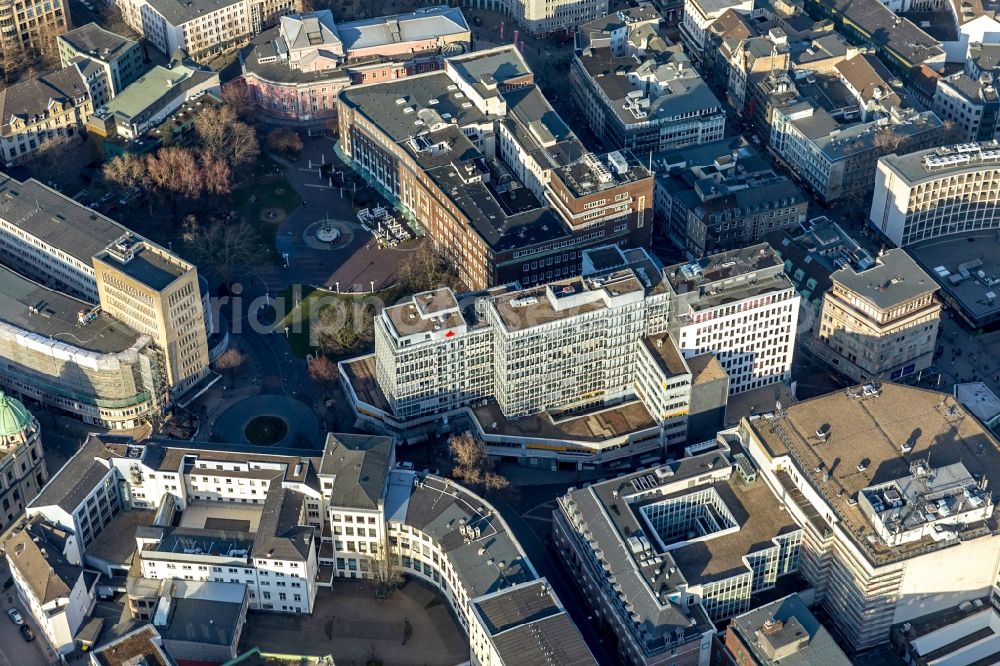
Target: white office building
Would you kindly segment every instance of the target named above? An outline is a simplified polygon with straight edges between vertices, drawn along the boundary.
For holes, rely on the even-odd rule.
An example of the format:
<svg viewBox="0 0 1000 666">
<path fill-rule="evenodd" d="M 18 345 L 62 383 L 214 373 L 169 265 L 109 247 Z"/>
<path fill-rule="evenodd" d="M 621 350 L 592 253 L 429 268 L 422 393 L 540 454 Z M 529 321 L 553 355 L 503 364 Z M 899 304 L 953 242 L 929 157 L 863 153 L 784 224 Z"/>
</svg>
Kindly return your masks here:
<svg viewBox="0 0 1000 666">
<path fill-rule="evenodd" d="M 884 237 L 899 247 L 946 235 L 1000 228 L 1000 217 L 997 204 L 1000 199 L 1000 142 L 991 141 L 935 148 L 904 155 L 887 155 L 879 160 L 869 222 Z"/>
<path fill-rule="evenodd" d="M 768 243 L 743 248 L 665 268 L 666 283 L 671 291 L 671 331 L 683 355 L 690 358 L 711 351 L 730 377 L 730 393 L 735 394 L 790 379 L 801 296 L 784 272 L 784 264 Z"/>
<path fill-rule="evenodd" d="M 698 390 L 691 368 L 668 334 L 671 293 L 657 261 L 646 252 L 610 246 L 584 252 L 582 276 L 526 289 L 503 287 L 459 297 L 446 288 L 415 295 L 410 301 L 384 309 L 375 320 L 375 354 L 341 363 L 342 379 L 361 425 L 376 432 L 391 432 L 410 439 L 432 432 L 447 432 L 451 422 L 470 423 L 494 454 L 532 464 L 603 464 L 638 456 L 658 458 L 661 447 L 682 444 L 687 438 L 686 422 L 692 393 Z"/>
<path fill-rule="evenodd" d="M 996 584 L 1000 554 L 1000 532 L 996 527 L 993 491 L 987 482 L 1000 474 L 1000 443 L 950 395 L 888 383 L 859 386 L 797 403 L 739 425 L 739 437 L 763 479 L 781 501 L 787 514 L 804 528 L 798 566 L 837 632 L 855 650 L 863 650 L 888 641 L 891 626 L 990 595 Z"/>
</svg>

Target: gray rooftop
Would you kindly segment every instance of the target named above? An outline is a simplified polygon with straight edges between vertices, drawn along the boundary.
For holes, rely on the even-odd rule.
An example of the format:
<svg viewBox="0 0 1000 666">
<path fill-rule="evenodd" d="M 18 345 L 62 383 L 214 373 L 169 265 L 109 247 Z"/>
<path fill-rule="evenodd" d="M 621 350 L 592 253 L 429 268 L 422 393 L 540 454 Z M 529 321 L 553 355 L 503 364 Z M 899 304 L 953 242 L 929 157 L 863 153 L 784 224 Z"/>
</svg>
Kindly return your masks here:
<svg viewBox="0 0 1000 666">
<path fill-rule="evenodd" d="M 764 416 L 748 422 L 768 458 L 790 455 L 800 476 L 829 504 L 842 532 L 869 561 L 880 566 L 906 560 L 916 553 L 947 547 L 956 540 L 935 541 L 929 536 L 898 546 L 890 546 L 880 540 L 870 541 L 862 536 L 871 532 L 871 524 L 856 499 L 858 492 L 867 487 L 901 478 L 910 473 L 910 462 L 929 456 L 935 469 L 961 461 L 975 477 L 1000 478 L 1000 443 L 949 394 L 883 382 L 877 390 L 866 395 L 860 386 L 783 406 L 783 417 Z M 996 523 L 964 524 L 958 538 L 968 540 L 996 533 Z M 821 428 L 828 428 L 829 434 L 824 442 L 814 435 Z M 905 456 L 900 450 L 904 443 L 909 449 Z"/>
<path fill-rule="evenodd" d="M 112 60 L 137 42 L 102 28 L 95 23 L 91 22 L 60 35 L 59 39 L 65 42 L 79 53 L 97 58 L 106 61 Z"/>
<path fill-rule="evenodd" d="M 0 172 L 0 217 L 47 244 L 89 265 L 93 257 L 128 231 L 125 227 L 69 198 L 33 179 L 22 182 Z"/>
<path fill-rule="evenodd" d="M 99 312 L 85 324 L 81 324 L 80 313 L 89 313 L 95 306 L 38 284 L 5 267 L 0 264 L 0 322 L 48 340 L 53 344 L 101 354 L 115 354 L 141 345 L 148 338 L 107 314 Z"/>
<path fill-rule="evenodd" d="M 339 24 L 337 30 L 346 50 L 368 48 L 410 41 L 420 41 L 468 32 L 469 27 L 460 9 L 445 6 L 423 8 L 411 13 L 365 19 Z"/>
<path fill-rule="evenodd" d="M 651 122 L 684 114 L 698 113 L 707 115 L 723 113 L 721 104 L 695 69 L 691 65 L 680 46 L 674 46 L 653 58 L 648 58 L 640 61 L 633 57 L 615 56 L 609 47 L 588 49 L 576 56 L 587 72 L 592 82 L 600 88 L 611 102 L 611 107 L 620 122 L 625 126 Z M 649 95 L 649 108 L 645 110 L 647 117 L 639 118 L 625 105 L 630 94 L 643 90 L 628 80 L 628 73 L 635 73 L 654 78 L 661 90 L 658 96 Z"/>
<path fill-rule="evenodd" d="M 416 528 L 434 539 L 447 554 L 457 574 L 471 599 L 535 579 L 537 575 L 519 544 L 503 520 L 487 503 L 450 481 L 427 475 L 416 486 L 413 481 L 414 473 L 397 471 L 392 473 L 386 500 L 386 515 L 388 520 L 395 520 Z M 479 530 L 479 536 L 467 541 L 459 529 L 463 525 L 468 529 Z"/>
<path fill-rule="evenodd" d="M 319 474 L 336 476 L 329 501 L 335 506 L 375 510 L 379 508 L 383 497 L 393 450 L 393 440 L 389 437 L 365 435 L 335 434 L 329 433 Z"/>
<path fill-rule="evenodd" d="M 307 524 L 304 508 L 305 497 L 302 493 L 282 487 L 279 481 L 272 481 L 265 500 L 258 527 L 253 539 L 252 558 L 307 561 L 313 543 L 315 528 Z"/>
<path fill-rule="evenodd" d="M 596 666 L 597 662 L 584 641 L 577 627 L 566 613 L 563 613 L 513 628 L 493 638 L 494 644 L 505 664 L 515 664 L 523 666 Z"/>
<path fill-rule="evenodd" d="M 877 258 L 875 265 L 865 270 L 856 271 L 851 267 L 845 267 L 831 274 L 831 280 L 867 300 L 880 309 L 887 310 L 937 290 L 937 284 L 910 256 L 906 251 L 900 248 L 894 248 L 887 251 Z"/>
<path fill-rule="evenodd" d="M 14 117 L 18 117 L 27 124 L 34 124 L 50 113 L 51 102 L 59 102 L 63 107 L 65 112 L 72 108 L 79 107 L 90 99 L 89 89 L 76 65 L 72 64 L 61 69 L 30 79 L 16 83 L 0 91 L 0 130 L 6 137 L 12 132 L 10 124 Z"/>
<path fill-rule="evenodd" d="M 25 528 L 17 531 L 5 545 L 8 562 L 26 582 L 32 595 L 39 604 L 44 605 L 59 599 L 68 599 L 71 591 L 85 570 L 81 567 L 70 564 L 63 554 L 65 534 L 55 529 L 37 516 L 28 522 Z"/>
<path fill-rule="evenodd" d="M 848 666 L 852 663 L 834 641 L 831 635 L 819 622 L 796 593 L 734 617 L 729 628 L 751 652 L 760 664 L 780 663 L 784 666 Z"/>
<path fill-rule="evenodd" d="M 74 511 L 86 497 L 102 480 L 109 471 L 110 465 L 97 459 L 107 459 L 118 456 L 107 444 L 112 443 L 123 443 L 131 439 L 104 435 L 100 436 L 91 435 L 70 459 L 51 478 L 29 505 L 33 507 L 56 505 L 68 512 Z"/>
<path fill-rule="evenodd" d="M 234 644 L 242 628 L 241 621 L 243 617 L 242 604 L 215 600 L 175 597 L 170 600 L 171 608 L 167 625 L 157 627 L 164 639 L 169 640 L 212 645 L 227 646 Z"/>
<path fill-rule="evenodd" d="M 163 16 L 168 23 L 174 26 L 178 26 L 185 23 L 224 9 L 239 2 L 241 0 L 152 0 L 148 3 L 156 12 Z M 251 32 L 247 27 L 247 33 Z"/>
<path fill-rule="evenodd" d="M 977 278 L 980 270 L 992 280 L 1000 276 L 1000 241 L 995 230 L 982 230 L 949 235 L 908 245 L 906 249 L 921 267 L 936 279 L 943 292 L 956 302 L 969 319 L 977 321 L 977 326 L 985 325 L 1000 318 L 1000 300 L 996 286 Z M 963 264 L 969 277 L 963 277 Z"/>
<path fill-rule="evenodd" d="M 878 46 L 897 54 L 910 63 L 916 65 L 944 54 L 941 43 L 929 35 L 907 19 L 898 17 L 878 0 L 828 0 L 827 10 L 842 16 L 870 36 L 869 39 Z"/>
</svg>

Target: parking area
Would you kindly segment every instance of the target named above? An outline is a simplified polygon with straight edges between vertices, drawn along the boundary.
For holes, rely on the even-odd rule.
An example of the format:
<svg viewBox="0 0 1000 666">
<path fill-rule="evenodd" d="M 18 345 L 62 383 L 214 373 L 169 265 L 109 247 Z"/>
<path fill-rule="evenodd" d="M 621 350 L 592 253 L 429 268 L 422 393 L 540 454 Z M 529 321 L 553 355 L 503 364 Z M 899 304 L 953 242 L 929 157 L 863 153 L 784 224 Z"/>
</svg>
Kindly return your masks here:
<svg viewBox="0 0 1000 666">
<path fill-rule="evenodd" d="M 420 581 L 410 580 L 387 599 L 377 599 L 372 583 L 359 580 L 337 580 L 331 590 L 321 589 L 317 596 L 314 614 L 307 616 L 249 612 L 239 646 L 241 652 L 257 647 L 263 652 L 316 656 L 332 656 L 338 666 L 363 665 L 374 659 L 386 666 L 416 664 L 449 666 L 467 661 L 469 653 L 467 639 L 443 598 L 430 586 Z"/>
</svg>

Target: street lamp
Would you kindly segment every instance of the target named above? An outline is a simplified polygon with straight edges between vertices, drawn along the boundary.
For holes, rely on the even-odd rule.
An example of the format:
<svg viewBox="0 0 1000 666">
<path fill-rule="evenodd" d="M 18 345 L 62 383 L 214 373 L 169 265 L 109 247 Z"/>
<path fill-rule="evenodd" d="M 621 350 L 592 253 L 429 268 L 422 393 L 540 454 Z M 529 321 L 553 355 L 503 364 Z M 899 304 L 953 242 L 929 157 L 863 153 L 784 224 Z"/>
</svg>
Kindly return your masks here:
<svg viewBox="0 0 1000 666">
<path fill-rule="evenodd" d="M 284 329 L 285 334 L 286 336 L 286 340 L 289 336 L 289 326 L 285 326 Z"/>
<path fill-rule="evenodd" d="M 339 282 L 338 280 L 335 284 L 336 284 L 336 292 L 339 296 L 340 293 Z"/>
</svg>

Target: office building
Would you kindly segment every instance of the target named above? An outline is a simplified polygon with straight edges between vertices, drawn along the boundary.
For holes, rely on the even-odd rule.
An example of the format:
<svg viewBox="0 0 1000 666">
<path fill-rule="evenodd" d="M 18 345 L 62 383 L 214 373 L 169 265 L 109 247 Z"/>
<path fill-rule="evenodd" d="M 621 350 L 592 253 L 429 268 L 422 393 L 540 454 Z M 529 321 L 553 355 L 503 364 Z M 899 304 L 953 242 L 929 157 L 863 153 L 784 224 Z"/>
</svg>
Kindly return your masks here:
<svg viewBox="0 0 1000 666">
<path fill-rule="evenodd" d="M 2 263 L 5 338 L 0 379 L 7 388 L 82 418 L 87 422 L 111 428 L 131 428 L 148 418 L 156 418 L 171 403 L 211 379 L 208 362 L 205 302 L 195 267 L 113 221 L 33 180 L 21 182 L 4 175 L 0 184 L 0 259 Z"/>
<path fill-rule="evenodd" d="M 279 26 L 257 35 L 248 47 L 240 51 L 242 74 L 257 109 L 266 115 L 289 120 L 307 121 L 335 117 L 337 94 L 347 86 L 399 78 L 442 68 L 442 56 L 459 54 L 471 49 L 471 31 L 460 9 L 445 7 L 421 8 L 413 13 L 336 24 L 329 10 L 282 17 Z"/>
<path fill-rule="evenodd" d="M 878 159 L 902 146 L 907 150 L 918 150 L 937 144 L 943 135 L 942 123 L 932 111 L 918 112 L 913 109 L 889 105 L 880 114 L 869 111 L 874 119 L 859 122 L 860 106 L 853 95 L 843 111 L 828 111 L 829 105 L 821 105 L 814 99 L 796 100 L 790 105 L 771 110 L 770 147 L 804 185 L 820 200 L 827 203 L 852 199 L 865 199 L 872 190 Z M 883 97 L 883 101 L 893 100 L 893 96 Z"/>
<path fill-rule="evenodd" d="M 131 614 L 139 621 L 152 621 L 169 652 L 179 659 L 220 661 L 235 652 L 246 610 L 312 614 L 318 589 L 330 586 L 334 577 L 388 582 L 399 574 L 420 578 L 439 590 L 468 634 L 475 663 L 534 664 L 548 655 L 561 665 L 595 663 L 581 636 L 504 521 L 486 500 L 449 480 L 397 468 L 393 439 L 385 437 L 329 434 L 323 450 L 284 449 L 153 439 L 139 443 L 129 438 L 93 434 L 36 498 L 29 510 L 30 522 L 58 531 L 65 537 L 56 552 L 68 561 L 106 577 L 127 576 L 126 594 Z M 205 616 L 218 617 L 219 628 L 211 630 L 226 640 L 206 635 Z M 503 616 L 533 607 L 539 615 Z"/>
<path fill-rule="evenodd" d="M 788 596 L 756 608 L 732 619 L 725 634 L 725 649 L 736 663 L 747 666 L 807 666 L 821 663 L 825 666 L 850 666 L 851 662 L 834 640 L 831 634 L 816 618 L 798 595 L 794 593 Z"/>
<path fill-rule="evenodd" d="M 670 239 L 693 258 L 747 246 L 760 241 L 765 235 L 797 226 L 806 221 L 809 202 L 806 196 L 788 177 L 778 174 L 747 141 L 741 138 L 731 138 L 654 155 L 653 162 L 656 167 L 655 217 Z"/>
<path fill-rule="evenodd" d="M 31 0 L 20 2 L 6 0 L 0 4 L 0 26 L 2 26 L 0 46 L 11 60 L 25 59 L 30 51 L 44 51 L 53 56 L 56 50 L 55 38 L 71 28 L 71 20 L 68 3 L 58 0 L 53 1 Z"/>
<path fill-rule="evenodd" d="M 722 139 L 725 123 L 725 110 L 690 62 L 680 46 L 670 46 L 656 31 L 660 19 L 646 16 L 651 10 L 647 8 L 623 14 L 624 20 L 615 20 L 616 14 L 580 27 L 570 76 L 574 99 L 595 134 L 609 147 L 629 149 L 640 155 Z"/>
<path fill-rule="evenodd" d="M 670 332 L 686 359 L 711 351 L 730 378 L 729 393 L 734 394 L 789 380 L 795 343 L 800 297 L 783 271 L 784 265 L 769 245 L 764 243 L 668 267 L 664 270 L 664 281 L 670 293 Z"/>
<path fill-rule="evenodd" d="M 952 397 L 936 392 L 887 383 L 859 386 L 789 405 L 779 405 L 775 412 L 742 422 L 737 431 L 763 481 L 780 499 L 788 516 L 804 527 L 798 566 L 834 629 L 851 650 L 863 650 L 887 642 L 892 626 L 990 594 L 996 583 L 1000 551 L 1000 534 L 995 527 L 992 493 L 982 487 L 1000 472 L 997 440 Z"/>
<path fill-rule="evenodd" d="M 0 153 L 6 166 L 21 165 L 42 149 L 72 138 L 81 136 L 84 125 L 94 109 L 88 86 L 77 64 L 73 64 L 35 78 L 16 83 L 0 91 Z"/>
<path fill-rule="evenodd" d="M 780 578 L 797 570 L 802 529 L 783 511 L 768 486 L 756 478 L 756 472 L 743 453 L 732 454 L 716 445 L 713 450 L 589 485 L 561 496 L 554 514 L 553 542 L 594 617 L 595 630 L 612 633 L 622 663 L 660 665 L 709 665 L 714 623 L 748 610 L 752 594 L 773 588 Z"/>
<path fill-rule="evenodd" d="M 253 36 L 277 24 L 281 17 L 300 11 L 302 5 L 294 0 L 122 0 L 118 5 L 123 19 L 129 26 L 165 55 L 172 58 L 178 49 L 198 61 L 203 61 L 245 45 Z"/>
<path fill-rule="evenodd" d="M 692 372 L 665 336 L 668 303 L 657 263 L 643 250 L 624 251 L 612 246 L 585 253 L 584 265 L 595 273 L 526 289 L 496 288 L 483 295 L 472 295 L 473 304 L 445 289 L 418 294 L 410 301 L 386 309 L 375 318 L 375 354 L 342 363 L 344 383 L 360 422 L 366 428 L 412 438 L 449 427 L 449 420 L 464 416 L 495 455 L 522 460 L 525 464 L 554 466 L 561 462 L 596 464 L 639 455 L 658 457 L 665 436 L 671 444 L 683 443 Z"/>
<path fill-rule="evenodd" d="M 1000 102 L 995 85 L 1000 73 L 998 61 L 1000 54 L 1000 45 L 993 43 L 970 43 L 963 71 L 937 77 L 929 105 L 941 119 L 950 121 L 953 125 L 953 141 L 978 142 L 996 139 L 1000 130 Z"/>
<path fill-rule="evenodd" d="M 865 382 L 876 379 L 896 380 L 918 374 L 930 367 L 933 361 L 942 307 L 935 296 L 937 284 L 903 249 L 895 248 L 882 253 L 872 266 L 860 272 L 846 266 L 831 275 L 832 287 L 824 296 L 820 319 L 810 346 L 816 356 L 856 382 Z"/>
<path fill-rule="evenodd" d="M 799 299 L 770 248 L 762 245 L 663 270 L 646 252 L 610 247 L 584 252 L 584 275 L 526 289 L 506 287 L 460 297 L 446 289 L 420 294 L 377 315 L 375 325 L 375 354 L 341 362 L 342 381 L 361 427 L 410 439 L 471 426 L 493 455 L 525 464 L 575 467 L 657 459 L 662 448 L 675 449 L 688 440 L 688 416 L 695 415 L 699 439 L 723 418 L 726 395 L 788 379 Z"/>
<path fill-rule="evenodd" d="M 24 512 L 25 507 L 38 493 L 48 478 L 43 452 L 38 422 L 19 400 L 0 391 L 0 506 L 0 533 L 5 532 Z"/>
<path fill-rule="evenodd" d="M 935 148 L 903 155 L 891 154 L 879 159 L 869 222 L 887 240 L 899 247 L 947 235 L 1000 228 L 1000 218 L 997 214 L 997 189 L 992 185 L 1000 180 L 1000 142 L 986 142 Z"/>
<path fill-rule="evenodd" d="M 75 62 L 82 63 L 81 68 L 92 72 L 92 76 L 87 78 L 94 109 L 98 109 L 139 78 L 145 70 L 145 57 L 141 45 L 135 41 L 106 30 L 94 23 L 89 23 L 58 36 L 59 59 L 64 68 Z"/>
<path fill-rule="evenodd" d="M 221 93 L 219 75 L 193 63 L 172 61 L 168 66 L 156 65 L 102 106 L 91 116 L 87 124 L 88 132 L 106 139 L 135 143 L 135 148 L 146 148 L 147 140 L 143 135 L 161 124 L 187 102 L 201 100 L 210 104 L 210 99 L 202 99 L 206 94 L 218 97 Z M 155 141 L 149 140 L 150 148 Z"/>
<path fill-rule="evenodd" d="M 464 284 L 475 290 L 512 282 L 535 284 L 579 274 L 581 250 L 610 243 L 642 247 L 650 239 L 654 176 L 629 150 L 596 155 L 588 151 L 542 96 L 524 59 L 514 47 L 506 46 L 448 58 L 443 71 L 412 76 L 405 79 L 348 88 L 339 96 L 340 145 L 361 173 L 385 191 L 406 212 L 411 223 L 428 234 L 445 257 L 455 265 Z"/>
</svg>

